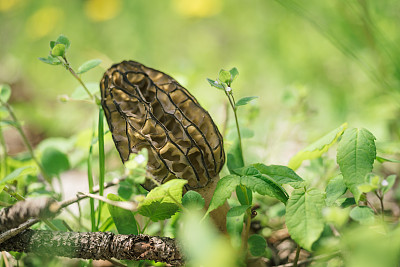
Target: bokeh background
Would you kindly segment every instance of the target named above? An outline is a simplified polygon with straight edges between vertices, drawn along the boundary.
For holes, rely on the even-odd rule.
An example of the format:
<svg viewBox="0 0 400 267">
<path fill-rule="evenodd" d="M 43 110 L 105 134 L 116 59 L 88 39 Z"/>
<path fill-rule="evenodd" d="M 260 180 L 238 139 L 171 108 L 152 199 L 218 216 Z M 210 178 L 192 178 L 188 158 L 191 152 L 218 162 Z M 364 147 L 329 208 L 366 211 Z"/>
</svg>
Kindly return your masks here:
<svg viewBox="0 0 400 267">
<path fill-rule="evenodd" d="M 85 82 L 98 84 L 104 71 L 112 64 L 127 59 L 132 59 L 170 74 L 189 90 L 211 114 L 219 126 L 223 127 L 226 113 L 225 94 L 208 85 L 206 78 L 216 78 L 220 68 L 238 67 L 240 74 L 233 87 L 236 98 L 247 96 L 260 96 L 250 105 L 240 109 L 240 119 L 248 138 L 244 140 L 246 158 L 250 161 L 286 164 L 297 151 L 324 134 L 346 122 L 352 127 L 365 127 L 375 134 L 385 152 L 397 152 L 399 135 L 400 49 L 400 2 L 395 0 L 376 1 L 360 0 L 349 1 L 235 0 L 153 0 L 146 1 L 100 0 L 70 1 L 37 0 L 0 0 L 0 83 L 9 83 L 13 91 L 10 101 L 34 145 L 48 137 L 68 137 L 86 129 L 91 129 L 97 117 L 95 106 L 86 103 L 70 101 L 63 103 L 58 100 L 60 95 L 71 95 L 79 84 L 60 66 L 55 67 L 39 62 L 38 57 L 48 56 L 50 40 L 55 40 L 60 33 L 66 35 L 72 43 L 67 56 L 74 68 L 92 58 L 102 59 L 102 65 L 82 76 Z M 11 155 L 23 149 L 22 143 L 10 129 L 5 135 Z M 226 140 L 229 146 L 229 137 L 233 124 L 228 123 Z"/>
</svg>

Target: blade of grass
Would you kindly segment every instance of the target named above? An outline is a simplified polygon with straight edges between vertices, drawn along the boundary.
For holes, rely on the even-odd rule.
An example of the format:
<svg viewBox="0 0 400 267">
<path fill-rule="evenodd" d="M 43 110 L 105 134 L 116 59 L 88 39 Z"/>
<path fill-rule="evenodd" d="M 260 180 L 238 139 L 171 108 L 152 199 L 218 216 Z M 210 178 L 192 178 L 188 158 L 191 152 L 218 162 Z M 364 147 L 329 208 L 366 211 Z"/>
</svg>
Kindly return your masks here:
<svg viewBox="0 0 400 267">
<path fill-rule="evenodd" d="M 95 135 L 93 130 L 93 132 L 91 142 L 89 150 L 88 158 L 87 162 L 88 174 L 88 179 L 89 191 L 92 195 L 93 193 L 93 188 L 94 186 L 92 168 L 92 156 L 93 146 L 93 142 Z M 94 203 L 94 199 L 92 198 L 90 198 L 90 210 L 91 228 L 92 232 L 96 232 L 98 230 L 96 226 L 95 213 Z"/>
<path fill-rule="evenodd" d="M 102 196 L 104 195 L 104 191 L 105 169 L 105 165 L 104 144 L 104 112 L 102 108 L 99 108 L 98 132 L 98 137 L 99 159 L 99 195 Z M 101 218 L 102 202 L 99 202 L 98 210 L 98 214 L 97 229 L 99 226 L 100 220 Z"/>
</svg>

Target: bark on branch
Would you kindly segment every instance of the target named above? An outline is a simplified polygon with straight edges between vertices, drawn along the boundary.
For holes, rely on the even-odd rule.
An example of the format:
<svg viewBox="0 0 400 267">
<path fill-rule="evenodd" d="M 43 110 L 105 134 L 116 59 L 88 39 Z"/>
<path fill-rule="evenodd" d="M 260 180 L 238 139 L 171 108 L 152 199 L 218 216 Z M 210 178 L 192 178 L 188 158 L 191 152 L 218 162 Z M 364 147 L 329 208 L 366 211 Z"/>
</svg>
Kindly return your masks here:
<svg viewBox="0 0 400 267">
<path fill-rule="evenodd" d="M 39 198 L 37 199 L 31 199 L 24 201 L 18 202 L 12 206 L 0 210 L 0 232 L 17 227 L 18 226 L 26 221 L 30 218 L 48 218 L 54 216 L 58 211 L 60 206 L 55 200 L 48 198 Z"/>
<path fill-rule="evenodd" d="M 0 251 L 7 251 L 30 252 L 41 255 L 63 256 L 61 257 L 103 260 L 107 260 L 113 258 L 121 260 L 151 260 L 168 263 L 174 266 L 183 266 L 183 261 L 182 256 L 176 244 L 174 239 L 169 238 L 144 235 L 120 235 L 107 232 L 87 232 L 83 233 L 69 232 L 63 232 L 32 230 L 29 229 L 10 239 L 0 244 Z"/>
</svg>

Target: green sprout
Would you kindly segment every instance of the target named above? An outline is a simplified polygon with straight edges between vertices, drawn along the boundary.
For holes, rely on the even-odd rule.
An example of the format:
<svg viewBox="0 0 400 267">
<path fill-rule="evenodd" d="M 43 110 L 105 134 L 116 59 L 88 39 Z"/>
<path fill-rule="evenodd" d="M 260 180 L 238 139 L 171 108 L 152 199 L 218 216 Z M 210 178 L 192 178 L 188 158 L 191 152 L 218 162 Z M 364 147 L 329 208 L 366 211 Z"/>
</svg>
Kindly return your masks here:
<svg viewBox="0 0 400 267">
<path fill-rule="evenodd" d="M 71 66 L 67 59 L 66 54 L 71 44 L 68 38 L 64 35 L 60 35 L 55 41 L 50 41 L 50 52 L 47 58 L 40 57 L 39 60 L 45 63 L 52 65 L 61 65 L 65 67 L 78 81 L 92 100 L 95 100 L 98 105 L 101 103 L 97 96 L 93 95 L 87 87 L 79 76 L 79 74 L 82 74 L 94 68 L 100 64 L 102 60 L 96 59 L 90 60 L 82 64 L 76 72 Z"/>
</svg>

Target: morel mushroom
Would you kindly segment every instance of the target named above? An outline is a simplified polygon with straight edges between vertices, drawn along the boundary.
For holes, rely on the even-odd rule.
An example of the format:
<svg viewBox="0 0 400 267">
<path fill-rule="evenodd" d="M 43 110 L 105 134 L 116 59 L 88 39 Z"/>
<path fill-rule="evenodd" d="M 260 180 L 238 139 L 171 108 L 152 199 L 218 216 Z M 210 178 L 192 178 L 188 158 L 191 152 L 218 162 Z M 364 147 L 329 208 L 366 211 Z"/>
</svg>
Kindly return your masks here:
<svg viewBox="0 0 400 267">
<path fill-rule="evenodd" d="M 164 183 L 175 178 L 180 178 L 188 181 L 186 190 L 197 190 L 205 199 L 208 206 L 219 177 L 219 173 L 224 164 L 225 158 L 222 136 L 209 114 L 188 91 L 170 76 L 162 72 L 145 66 L 135 61 L 124 61 L 114 65 L 106 71 L 100 84 L 103 109 L 117 149 L 123 162 L 127 161 L 131 153 L 137 153 L 142 149 L 147 149 L 149 156 L 147 171 L 157 182 Z M 227 206 L 210 214 L 221 230 L 225 229 L 225 217 L 227 210 Z M 149 178 L 142 187 L 149 190 L 156 186 Z"/>
</svg>

